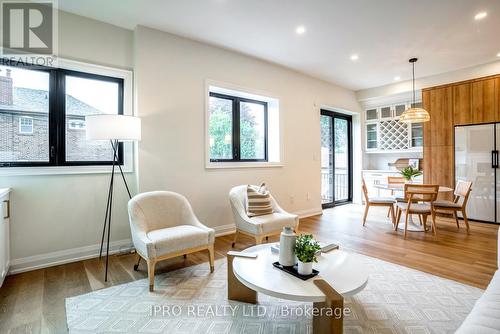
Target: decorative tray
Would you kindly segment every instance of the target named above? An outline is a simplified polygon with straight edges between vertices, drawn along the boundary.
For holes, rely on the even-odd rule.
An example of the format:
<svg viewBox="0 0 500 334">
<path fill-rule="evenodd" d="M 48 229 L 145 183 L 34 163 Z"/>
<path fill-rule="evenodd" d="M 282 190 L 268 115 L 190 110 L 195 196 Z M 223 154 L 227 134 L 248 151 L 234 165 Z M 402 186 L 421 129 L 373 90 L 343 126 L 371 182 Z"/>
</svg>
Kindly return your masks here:
<svg viewBox="0 0 500 334">
<path fill-rule="evenodd" d="M 318 271 L 314 269 L 312 270 L 312 274 L 308 275 L 302 275 L 298 273 L 298 266 L 296 265 L 292 267 L 288 267 L 282 266 L 278 261 L 273 263 L 273 266 L 281 270 L 298 278 L 305 281 L 319 274 L 319 271 Z"/>
</svg>

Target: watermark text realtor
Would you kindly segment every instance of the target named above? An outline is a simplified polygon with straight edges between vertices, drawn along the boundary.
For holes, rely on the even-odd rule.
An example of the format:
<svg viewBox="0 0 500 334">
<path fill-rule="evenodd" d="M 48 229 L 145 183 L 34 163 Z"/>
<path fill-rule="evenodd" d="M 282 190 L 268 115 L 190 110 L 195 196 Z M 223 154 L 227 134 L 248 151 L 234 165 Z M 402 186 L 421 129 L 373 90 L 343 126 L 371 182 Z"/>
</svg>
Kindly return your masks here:
<svg viewBox="0 0 500 334">
<path fill-rule="evenodd" d="M 28 64 L 51 66 L 55 59 L 57 48 L 57 12 L 55 12 L 54 1 L 14 1 L 0 0 L 2 33 L 1 36 L 1 56 L 13 62 L 22 62 Z"/>
</svg>

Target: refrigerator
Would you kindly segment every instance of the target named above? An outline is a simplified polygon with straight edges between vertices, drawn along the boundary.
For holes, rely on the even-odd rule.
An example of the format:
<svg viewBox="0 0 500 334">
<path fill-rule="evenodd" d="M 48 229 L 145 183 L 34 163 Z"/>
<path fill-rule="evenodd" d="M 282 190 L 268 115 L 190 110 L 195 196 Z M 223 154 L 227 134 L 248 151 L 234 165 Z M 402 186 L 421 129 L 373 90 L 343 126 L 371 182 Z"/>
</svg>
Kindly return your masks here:
<svg viewBox="0 0 500 334">
<path fill-rule="evenodd" d="M 500 180 L 499 161 L 500 137 L 500 123 L 491 124 L 460 126 L 455 126 L 455 181 L 462 180 L 473 181 L 472 189 L 467 206 L 467 215 L 469 219 L 493 223 L 500 223 L 500 196 L 498 183 Z"/>
</svg>

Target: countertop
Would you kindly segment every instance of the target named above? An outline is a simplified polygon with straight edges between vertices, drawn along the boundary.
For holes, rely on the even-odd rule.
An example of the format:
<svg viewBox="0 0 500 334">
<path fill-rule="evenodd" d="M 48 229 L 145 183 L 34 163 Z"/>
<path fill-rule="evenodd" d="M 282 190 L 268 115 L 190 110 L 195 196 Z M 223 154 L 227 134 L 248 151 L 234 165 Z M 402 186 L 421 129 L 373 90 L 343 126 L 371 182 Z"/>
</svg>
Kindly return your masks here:
<svg viewBox="0 0 500 334">
<path fill-rule="evenodd" d="M 1 197 L 11 192 L 11 188 L 0 188 L 0 197 Z"/>
</svg>

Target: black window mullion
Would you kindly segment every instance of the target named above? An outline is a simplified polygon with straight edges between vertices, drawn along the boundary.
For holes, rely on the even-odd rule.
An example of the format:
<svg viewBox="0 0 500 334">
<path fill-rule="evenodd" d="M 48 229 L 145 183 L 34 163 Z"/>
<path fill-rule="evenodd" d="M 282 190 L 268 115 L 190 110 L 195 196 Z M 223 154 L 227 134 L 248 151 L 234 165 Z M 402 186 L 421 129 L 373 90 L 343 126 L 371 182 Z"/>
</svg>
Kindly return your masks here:
<svg viewBox="0 0 500 334">
<path fill-rule="evenodd" d="M 239 161 L 240 161 L 241 157 L 241 153 L 240 130 L 240 101 L 239 97 L 234 99 L 233 114 L 233 152 L 234 160 Z"/>
<path fill-rule="evenodd" d="M 65 78 L 64 74 L 59 71 L 55 72 L 56 80 L 56 91 L 54 92 L 56 103 L 56 113 L 57 123 L 55 131 L 57 132 L 57 165 L 65 165 L 66 161 L 65 153 L 66 149 L 66 144 L 65 140 L 66 132 L 65 97 Z"/>
<path fill-rule="evenodd" d="M 49 135 L 49 165 L 53 166 L 57 165 L 58 139 L 57 122 L 58 124 L 57 101 L 56 93 L 57 89 L 57 72 L 55 69 L 50 71 L 49 80 L 49 129 L 48 127 Z"/>
</svg>

